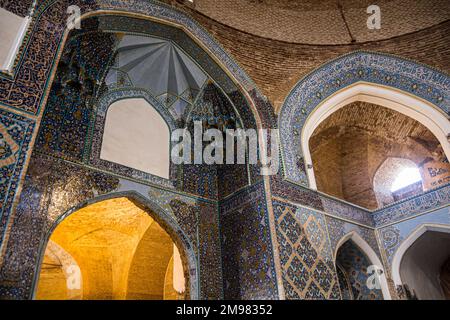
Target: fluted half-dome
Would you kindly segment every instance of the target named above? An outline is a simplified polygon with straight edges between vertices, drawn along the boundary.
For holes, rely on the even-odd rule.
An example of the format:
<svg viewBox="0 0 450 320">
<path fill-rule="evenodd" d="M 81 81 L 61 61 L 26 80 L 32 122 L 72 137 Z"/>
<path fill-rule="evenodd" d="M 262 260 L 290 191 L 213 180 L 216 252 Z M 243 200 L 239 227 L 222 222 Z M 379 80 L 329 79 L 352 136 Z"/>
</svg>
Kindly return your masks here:
<svg viewBox="0 0 450 320">
<path fill-rule="evenodd" d="M 208 78 L 204 71 L 186 54 L 172 42 L 167 40 L 152 37 L 129 35 L 123 37 L 118 46 L 116 59 L 114 65 L 107 76 L 106 81 L 106 85 L 129 85 L 147 90 L 156 97 L 170 109 L 176 118 L 180 118 L 183 114 L 187 105 L 193 102 Z"/>
</svg>

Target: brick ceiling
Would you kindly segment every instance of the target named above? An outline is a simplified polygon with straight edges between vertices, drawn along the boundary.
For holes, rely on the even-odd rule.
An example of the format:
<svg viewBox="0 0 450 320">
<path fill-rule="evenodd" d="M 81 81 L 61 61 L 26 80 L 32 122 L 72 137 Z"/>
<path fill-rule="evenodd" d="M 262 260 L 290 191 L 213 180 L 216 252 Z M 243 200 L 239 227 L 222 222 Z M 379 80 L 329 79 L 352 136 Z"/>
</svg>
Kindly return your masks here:
<svg viewBox="0 0 450 320">
<path fill-rule="evenodd" d="M 450 7 L 447 0 L 380 0 L 375 3 L 371 0 L 303 0 L 299 1 L 281 0 L 194 0 L 194 8 L 199 12 L 221 23 L 239 30 L 262 37 L 293 43 L 318 44 L 346 44 L 354 42 L 365 42 L 386 39 L 424 29 L 450 19 Z M 382 26 L 380 30 L 369 30 L 366 25 L 369 15 L 366 11 L 368 6 L 377 4 L 381 8 Z"/>
<path fill-rule="evenodd" d="M 439 142 L 427 128 L 415 120 L 398 112 L 378 105 L 362 102 L 354 102 L 340 109 L 328 117 L 317 127 L 309 141 L 313 167 L 318 190 L 364 207 L 375 210 L 380 204 L 375 193 L 385 193 L 391 196 L 390 189 L 392 176 L 396 173 L 390 169 L 377 178 L 377 184 L 385 186 L 385 188 L 374 190 L 374 176 L 382 164 L 389 158 L 408 159 L 414 165 L 420 168 L 424 163 L 431 161 L 445 161 L 445 156 Z"/>
<path fill-rule="evenodd" d="M 349 25 L 356 42 L 352 43 L 344 24 L 340 15 L 335 18 L 339 23 L 339 27 L 332 26 L 331 20 L 318 19 L 326 16 L 320 9 L 325 2 L 321 0 L 312 12 L 318 15 L 310 19 L 297 17 L 287 21 L 286 15 L 278 17 L 276 11 L 295 4 L 316 3 L 316 1 L 280 1 L 280 9 L 274 8 L 271 1 L 252 3 L 246 0 L 195 0 L 193 6 L 186 0 L 165 0 L 163 1 L 185 11 L 206 29 L 231 55 L 248 74 L 278 113 L 286 97 L 295 84 L 307 74 L 330 60 L 356 50 L 372 51 L 393 54 L 432 66 L 445 72 L 449 72 L 450 58 L 450 49 L 441 44 L 450 42 L 450 7 L 447 0 L 425 0 L 383 1 L 377 2 L 382 8 L 382 30 L 368 30 L 366 24 L 367 14 L 365 10 L 354 16 L 361 20 L 356 28 Z M 360 2 L 341 0 L 345 13 L 360 9 L 353 4 Z M 292 42 L 280 41 L 286 36 L 293 37 Z M 384 9 L 386 5 L 392 6 L 398 5 L 397 9 Z M 291 14 L 295 14 L 296 10 L 288 10 Z M 327 2 L 329 7 L 336 2 Z M 292 30 L 283 29 L 283 24 Z M 265 17 L 269 12 L 273 17 Z M 260 7 L 263 13 L 258 14 Z M 281 25 L 273 25 L 281 21 Z M 301 35 L 305 38 L 295 38 Z"/>
<path fill-rule="evenodd" d="M 310 147 L 313 149 L 319 145 L 330 133 L 335 137 L 343 132 L 342 128 L 347 127 L 353 127 L 367 132 L 371 135 L 381 137 L 381 138 L 400 143 L 405 143 L 409 137 L 427 146 L 430 151 L 435 149 L 439 143 L 433 134 L 423 125 L 417 121 L 407 116 L 393 110 L 373 104 L 361 102 L 354 102 L 340 109 L 327 118 L 316 128 L 310 141 Z"/>
</svg>

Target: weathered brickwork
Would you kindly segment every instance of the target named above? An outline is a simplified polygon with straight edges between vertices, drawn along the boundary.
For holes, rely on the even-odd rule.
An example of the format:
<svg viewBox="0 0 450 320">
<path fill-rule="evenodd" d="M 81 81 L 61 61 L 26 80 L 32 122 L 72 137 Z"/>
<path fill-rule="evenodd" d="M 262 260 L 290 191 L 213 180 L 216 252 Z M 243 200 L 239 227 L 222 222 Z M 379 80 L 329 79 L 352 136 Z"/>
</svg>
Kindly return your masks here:
<svg viewBox="0 0 450 320">
<path fill-rule="evenodd" d="M 312 162 L 318 190 L 367 208 L 372 209 L 394 202 L 391 193 L 391 188 L 396 176 L 399 172 L 392 168 L 380 171 L 380 167 L 384 164 L 387 159 L 408 159 L 413 167 L 423 170 L 423 164 L 435 160 L 445 166 L 447 160 L 438 140 L 429 129 L 414 119 L 395 111 L 378 105 L 362 102 L 354 102 L 338 110 L 322 122 L 315 130 L 309 141 L 309 145 L 312 157 Z M 376 192 L 382 192 L 390 195 L 390 201 L 377 202 Z M 423 171 L 422 176 L 425 186 L 429 176 Z M 422 182 L 419 189 L 422 190 Z"/>
<path fill-rule="evenodd" d="M 251 34 L 266 38 L 295 43 L 324 44 L 344 44 L 352 41 L 361 42 L 379 40 L 417 31 L 431 26 L 448 19 L 450 15 L 450 8 L 445 0 L 379 0 L 375 2 L 371 0 L 348 0 L 344 1 L 330 0 L 319 1 L 315 0 L 290 1 L 286 0 L 229 0 L 225 1 L 217 0 L 195 0 L 193 5 L 196 10 L 223 24 Z M 368 17 L 367 8 L 375 3 L 380 9 L 382 26 L 378 31 L 366 27 Z"/>
<path fill-rule="evenodd" d="M 450 64 L 450 47 L 444 44 L 450 42 L 450 22 L 446 22 L 424 30 L 386 40 L 346 45 L 315 45 L 297 44 L 267 39 L 242 32 L 214 21 L 194 11 L 188 12 L 209 31 L 218 41 L 237 61 L 255 82 L 259 88 L 269 99 L 276 110 L 280 108 L 286 96 L 295 83 L 309 72 L 332 59 L 355 50 L 365 50 L 381 52 L 397 55 L 423 63 L 442 70 L 448 72 Z"/>
</svg>

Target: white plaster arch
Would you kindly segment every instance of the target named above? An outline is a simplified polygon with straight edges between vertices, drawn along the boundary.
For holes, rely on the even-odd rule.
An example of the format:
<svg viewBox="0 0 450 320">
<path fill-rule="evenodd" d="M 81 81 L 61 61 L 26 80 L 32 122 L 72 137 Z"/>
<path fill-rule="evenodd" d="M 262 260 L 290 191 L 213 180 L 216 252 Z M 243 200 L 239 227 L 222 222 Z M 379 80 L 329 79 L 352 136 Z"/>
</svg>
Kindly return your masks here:
<svg viewBox="0 0 450 320">
<path fill-rule="evenodd" d="M 334 261 L 336 261 L 337 253 L 339 249 L 346 241 L 351 240 L 355 243 L 358 247 L 367 257 L 373 265 L 375 265 L 384 272 L 380 275 L 380 283 L 383 296 L 385 300 L 392 300 L 390 293 L 386 277 L 386 273 L 382 263 L 375 252 L 365 240 L 355 231 L 351 231 L 341 238 L 338 242 L 334 251 L 333 256 Z"/>
<path fill-rule="evenodd" d="M 428 102 L 420 98 L 394 88 L 366 82 L 358 82 L 339 91 L 319 104 L 311 113 L 306 120 L 301 133 L 301 146 L 306 164 L 312 164 L 312 160 L 309 145 L 309 140 L 317 126 L 332 114 L 341 108 L 351 103 L 358 101 L 376 104 L 399 112 L 416 120 L 425 126 L 433 133 L 440 143 L 448 159 L 450 159 L 450 143 L 447 138 L 450 134 L 450 122 L 445 114 L 440 109 Z M 306 169 L 310 188 L 316 190 L 317 188 L 313 167 L 307 165 Z"/>
<path fill-rule="evenodd" d="M 411 245 L 415 243 L 415 241 L 421 237 L 424 233 L 428 231 L 432 231 L 446 233 L 450 233 L 450 225 L 434 224 L 422 224 L 409 234 L 409 235 L 401 244 L 397 249 L 394 255 L 392 262 L 391 271 L 392 275 L 392 279 L 395 285 L 395 286 L 402 285 L 402 282 L 400 274 L 400 267 L 402 259 L 404 255 Z"/>
</svg>

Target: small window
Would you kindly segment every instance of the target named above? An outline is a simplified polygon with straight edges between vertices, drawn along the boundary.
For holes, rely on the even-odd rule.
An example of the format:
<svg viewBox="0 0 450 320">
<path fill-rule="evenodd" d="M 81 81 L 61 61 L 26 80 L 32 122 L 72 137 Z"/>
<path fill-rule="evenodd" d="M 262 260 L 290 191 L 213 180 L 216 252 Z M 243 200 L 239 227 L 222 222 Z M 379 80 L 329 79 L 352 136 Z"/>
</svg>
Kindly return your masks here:
<svg viewBox="0 0 450 320">
<path fill-rule="evenodd" d="M 393 202 L 412 196 L 419 194 L 423 191 L 422 182 L 422 178 L 420 170 L 412 160 L 404 158 L 388 157 L 377 170 L 374 175 L 373 184 L 375 194 L 379 207 L 385 206 Z"/>
<path fill-rule="evenodd" d="M 107 113 L 100 157 L 105 160 L 120 164 L 138 170 L 168 179 L 169 178 L 170 144 L 170 131 L 168 126 L 157 110 L 144 99 L 138 98 L 132 98 L 113 103 L 109 108 Z"/>
<path fill-rule="evenodd" d="M 391 187 L 391 192 L 395 192 L 406 187 L 418 182 L 422 180 L 419 169 L 417 167 L 414 167 L 410 168 L 405 168 L 400 171 L 396 177 Z"/>
</svg>

